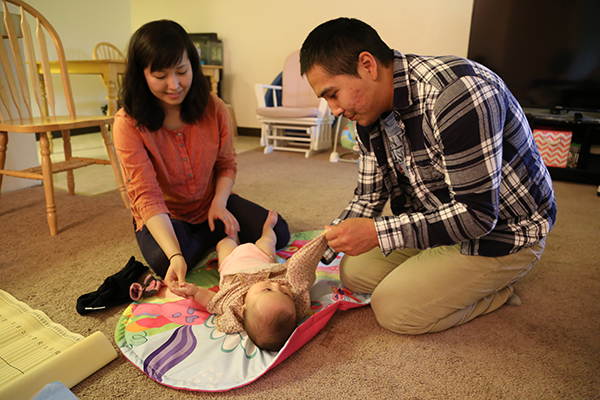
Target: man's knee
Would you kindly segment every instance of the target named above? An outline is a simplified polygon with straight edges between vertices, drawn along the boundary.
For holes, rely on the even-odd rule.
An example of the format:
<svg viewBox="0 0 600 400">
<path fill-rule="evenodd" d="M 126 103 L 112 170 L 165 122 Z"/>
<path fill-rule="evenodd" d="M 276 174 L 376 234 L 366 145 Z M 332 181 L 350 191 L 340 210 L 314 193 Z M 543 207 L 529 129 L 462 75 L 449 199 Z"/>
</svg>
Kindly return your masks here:
<svg viewBox="0 0 600 400">
<path fill-rule="evenodd" d="M 344 256 L 340 263 L 340 279 L 343 285 L 350 290 L 356 293 L 372 293 L 375 287 L 375 285 L 369 282 L 366 278 L 365 267 L 359 263 L 355 262 L 352 257 Z"/>
<path fill-rule="evenodd" d="M 402 299 L 402 294 L 399 290 L 389 291 L 383 291 L 378 288 L 373 293 L 371 300 L 371 306 L 378 322 L 382 327 L 399 334 L 415 335 L 429 332 L 431 328 L 434 324 L 422 316 L 415 310 L 402 304 L 410 303 Z"/>
<path fill-rule="evenodd" d="M 371 303 L 372 308 L 379 324 L 384 328 L 396 333 L 408 335 L 416 335 L 429 332 L 430 326 L 429 324 L 425 325 L 404 318 L 408 312 L 399 309 L 395 310 L 390 310 L 389 307 L 381 309 L 377 307 L 376 303 Z"/>
</svg>

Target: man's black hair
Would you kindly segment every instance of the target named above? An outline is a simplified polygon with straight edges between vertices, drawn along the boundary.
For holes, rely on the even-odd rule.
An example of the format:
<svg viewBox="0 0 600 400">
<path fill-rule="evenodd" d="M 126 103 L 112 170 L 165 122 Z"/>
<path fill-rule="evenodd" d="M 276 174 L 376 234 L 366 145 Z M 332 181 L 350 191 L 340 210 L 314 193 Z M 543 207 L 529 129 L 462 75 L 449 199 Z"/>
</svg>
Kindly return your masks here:
<svg viewBox="0 0 600 400">
<path fill-rule="evenodd" d="M 338 75 L 347 75 L 358 77 L 358 56 L 363 52 L 369 52 L 378 62 L 387 67 L 393 62 L 393 52 L 371 26 L 357 19 L 341 17 L 324 23 L 315 28 L 307 37 L 302 46 L 300 53 L 301 75 L 306 74 L 312 67 L 319 65 L 324 71 L 333 76 Z"/>
</svg>

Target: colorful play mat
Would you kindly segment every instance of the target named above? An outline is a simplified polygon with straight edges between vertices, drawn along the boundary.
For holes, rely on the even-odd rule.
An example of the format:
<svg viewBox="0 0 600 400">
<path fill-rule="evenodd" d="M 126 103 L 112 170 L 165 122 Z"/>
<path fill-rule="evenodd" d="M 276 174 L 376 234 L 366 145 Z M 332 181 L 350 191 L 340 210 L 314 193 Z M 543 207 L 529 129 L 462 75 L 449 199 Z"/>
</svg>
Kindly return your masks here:
<svg viewBox="0 0 600 400">
<path fill-rule="evenodd" d="M 178 389 L 213 392 L 230 390 L 249 384 L 280 363 L 305 344 L 321 330 L 337 309 L 344 310 L 369 304 L 371 296 L 355 294 L 342 286 L 339 277 L 339 266 L 341 255 L 329 265 L 319 264 L 317 271 L 317 279 L 310 291 L 312 315 L 304 318 L 280 352 L 271 352 L 258 349 L 249 339 L 245 333 L 225 334 L 215 329 L 214 316 L 193 300 L 166 296 L 165 290 L 159 291 L 155 296 L 135 301 L 125 310 L 118 323 L 115 334 L 116 343 L 125 357 L 152 379 L 161 384 Z M 215 251 L 187 274 L 188 281 L 212 290 L 217 290 L 219 279 Z M 293 234 L 289 246 L 277 253 L 282 263 L 302 246 L 322 232 L 320 230 Z"/>
</svg>

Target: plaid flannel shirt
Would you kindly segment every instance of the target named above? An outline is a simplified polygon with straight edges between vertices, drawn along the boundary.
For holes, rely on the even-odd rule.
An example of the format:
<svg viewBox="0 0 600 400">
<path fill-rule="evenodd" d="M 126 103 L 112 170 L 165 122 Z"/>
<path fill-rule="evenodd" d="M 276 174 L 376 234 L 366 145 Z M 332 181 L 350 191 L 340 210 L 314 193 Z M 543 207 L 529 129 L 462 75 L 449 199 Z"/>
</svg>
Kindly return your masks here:
<svg viewBox="0 0 600 400">
<path fill-rule="evenodd" d="M 405 176 L 400 173 L 390 152 L 388 141 L 381 119 L 367 127 L 358 126 L 358 139 L 361 152 L 359 163 L 358 182 L 353 199 L 332 225 L 336 225 L 347 218 L 365 217 L 374 219 L 381 251 L 385 255 L 396 249 L 410 248 L 423 249 L 444 245 L 462 244 L 461 252 L 467 255 L 500 256 L 511 254 L 544 238 L 553 227 L 556 217 L 556 204 L 550 176 L 541 158 L 523 110 L 500 78 L 482 65 L 454 56 L 430 57 L 403 54 L 396 51 L 394 62 L 394 89 L 393 112 L 401 133 L 405 154 Z M 381 216 L 383 209 L 389 199 L 394 216 Z M 335 252 L 329 247 L 322 258 L 326 263 L 334 259 Z"/>
</svg>

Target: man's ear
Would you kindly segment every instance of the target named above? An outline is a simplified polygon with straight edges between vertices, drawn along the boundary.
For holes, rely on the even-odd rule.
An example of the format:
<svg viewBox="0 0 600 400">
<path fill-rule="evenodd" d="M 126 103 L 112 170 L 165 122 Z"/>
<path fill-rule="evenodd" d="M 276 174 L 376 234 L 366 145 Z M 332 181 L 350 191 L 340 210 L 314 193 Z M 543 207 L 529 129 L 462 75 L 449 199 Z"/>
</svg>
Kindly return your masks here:
<svg viewBox="0 0 600 400">
<path fill-rule="evenodd" d="M 358 59 L 358 70 L 360 71 L 361 69 L 366 73 L 374 80 L 376 80 L 378 76 L 378 65 L 377 61 L 371 53 L 366 51 L 364 51 L 359 54 Z"/>
</svg>

